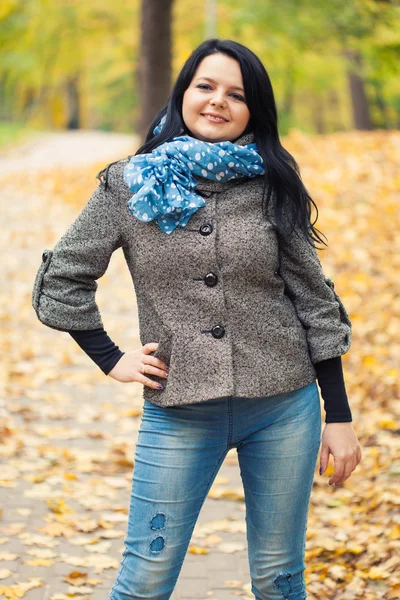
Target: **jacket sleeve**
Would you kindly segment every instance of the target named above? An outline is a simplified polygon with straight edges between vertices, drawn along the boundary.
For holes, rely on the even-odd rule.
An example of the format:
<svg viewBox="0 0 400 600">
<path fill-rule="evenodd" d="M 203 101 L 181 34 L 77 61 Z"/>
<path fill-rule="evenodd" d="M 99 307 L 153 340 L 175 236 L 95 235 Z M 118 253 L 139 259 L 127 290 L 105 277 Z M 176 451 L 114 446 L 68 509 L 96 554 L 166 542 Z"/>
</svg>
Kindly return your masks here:
<svg viewBox="0 0 400 600">
<path fill-rule="evenodd" d="M 81 212 L 54 247 L 43 252 L 41 262 L 35 278 L 32 294 L 32 304 L 40 321 L 49 327 L 63 331 L 95 329 L 103 326 L 101 316 L 94 296 L 98 286 L 96 280 L 103 276 L 108 266 L 112 253 L 124 244 L 123 228 L 121 224 L 120 203 L 118 195 L 118 183 L 105 191 L 103 182 L 101 182 Z M 115 178 L 115 166 L 112 172 Z"/>
<path fill-rule="evenodd" d="M 342 301 L 335 290 L 333 281 L 325 276 L 316 248 L 310 245 L 304 237 L 294 234 L 284 237 L 278 233 L 279 249 L 280 274 L 285 283 L 285 292 L 293 303 L 298 317 L 306 331 L 307 339 L 311 360 L 313 364 L 326 359 L 340 356 L 346 353 L 351 346 L 352 328 L 351 322 Z"/>
</svg>

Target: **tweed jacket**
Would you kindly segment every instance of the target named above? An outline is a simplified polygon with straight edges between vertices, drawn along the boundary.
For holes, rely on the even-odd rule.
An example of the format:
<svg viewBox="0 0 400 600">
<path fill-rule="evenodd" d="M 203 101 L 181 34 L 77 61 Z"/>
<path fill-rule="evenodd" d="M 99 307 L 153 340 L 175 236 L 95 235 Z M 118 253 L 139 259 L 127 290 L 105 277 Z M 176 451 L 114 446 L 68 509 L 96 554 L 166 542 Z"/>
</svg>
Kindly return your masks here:
<svg viewBox="0 0 400 600">
<path fill-rule="evenodd" d="M 261 397 L 294 391 L 316 380 L 315 362 L 343 355 L 349 350 L 351 342 L 351 322 L 332 280 L 325 276 L 316 250 L 297 236 L 279 236 L 272 219 L 262 213 L 263 176 L 219 182 L 197 177 L 196 191 L 204 197 L 206 205 L 193 214 L 185 228 L 178 227 L 170 234 L 164 233 L 155 221 L 143 222 L 132 216 L 126 205 L 132 194 L 122 178 L 127 158 L 110 165 L 107 190 L 101 182 L 81 212 L 53 248 L 44 251 L 33 286 L 32 302 L 38 318 L 43 324 L 62 331 L 93 329 L 104 326 L 95 298 L 98 280 L 106 272 L 112 253 L 121 247 L 131 275 L 137 300 L 140 343 L 159 342 L 158 349 L 153 354 L 169 365 L 169 379 L 147 375 L 165 386 L 163 390 L 143 386 L 143 398 L 159 406 L 188 404 L 226 396 Z M 251 133 L 240 136 L 234 143 L 244 145 L 255 141 Z"/>
</svg>

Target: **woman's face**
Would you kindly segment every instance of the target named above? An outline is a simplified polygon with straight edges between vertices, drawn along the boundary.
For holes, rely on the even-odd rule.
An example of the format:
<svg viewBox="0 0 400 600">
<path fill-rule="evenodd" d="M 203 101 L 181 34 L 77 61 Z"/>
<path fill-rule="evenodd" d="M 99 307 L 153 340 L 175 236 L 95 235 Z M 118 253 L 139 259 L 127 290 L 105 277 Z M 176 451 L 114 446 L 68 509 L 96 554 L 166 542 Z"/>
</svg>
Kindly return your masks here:
<svg viewBox="0 0 400 600">
<path fill-rule="evenodd" d="M 238 138 L 246 128 L 250 118 L 250 113 L 247 107 L 242 76 L 239 64 L 236 60 L 221 53 L 206 56 L 199 65 L 189 86 L 186 90 L 183 97 L 182 112 L 183 120 L 191 135 L 200 140 L 209 142 L 232 141 Z M 223 118 L 215 121 L 205 115 L 209 113 L 219 115 Z"/>
</svg>

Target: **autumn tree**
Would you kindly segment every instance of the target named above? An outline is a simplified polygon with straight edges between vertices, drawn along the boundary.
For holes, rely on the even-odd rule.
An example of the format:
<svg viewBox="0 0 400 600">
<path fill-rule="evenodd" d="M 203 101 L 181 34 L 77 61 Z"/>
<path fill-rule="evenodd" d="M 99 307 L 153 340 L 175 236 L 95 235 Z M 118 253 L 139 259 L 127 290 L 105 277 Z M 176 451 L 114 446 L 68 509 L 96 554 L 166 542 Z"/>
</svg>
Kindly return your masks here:
<svg viewBox="0 0 400 600">
<path fill-rule="evenodd" d="M 174 0 L 143 0 L 141 11 L 141 39 L 139 63 L 137 74 L 139 105 L 139 116 L 136 131 L 143 142 L 149 126 L 155 115 L 166 102 L 170 94 L 171 82 L 171 68 L 172 46 L 171 31 L 172 11 Z"/>
</svg>

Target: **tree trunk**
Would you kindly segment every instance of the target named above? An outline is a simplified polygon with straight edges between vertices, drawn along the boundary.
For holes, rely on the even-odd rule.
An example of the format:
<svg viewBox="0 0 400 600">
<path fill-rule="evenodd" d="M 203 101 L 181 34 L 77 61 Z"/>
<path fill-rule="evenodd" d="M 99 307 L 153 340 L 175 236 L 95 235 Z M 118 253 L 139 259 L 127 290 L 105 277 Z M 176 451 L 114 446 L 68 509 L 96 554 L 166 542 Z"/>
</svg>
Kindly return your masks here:
<svg viewBox="0 0 400 600">
<path fill-rule="evenodd" d="M 142 0 L 141 12 L 141 41 L 140 56 L 137 74 L 137 85 L 139 101 L 139 116 L 136 129 L 142 145 L 151 122 L 157 113 L 168 100 L 171 89 L 171 61 L 172 49 L 171 28 L 173 0 Z"/>
<path fill-rule="evenodd" d="M 67 109 L 68 113 L 67 118 L 67 122 L 66 126 L 68 130 L 80 129 L 81 124 L 80 113 L 79 85 L 79 76 L 75 74 L 75 76 L 68 78 L 66 82 L 67 102 Z"/>
<path fill-rule="evenodd" d="M 295 77 L 295 70 L 291 62 L 286 69 L 285 80 L 285 84 L 283 97 L 282 108 L 282 112 L 288 116 L 286 117 L 290 120 L 293 110 L 294 99 Z"/>
<path fill-rule="evenodd" d="M 329 125 L 329 132 L 340 130 L 344 129 L 344 125 L 341 118 L 341 114 L 340 99 L 337 91 L 335 88 L 331 88 L 328 92 L 328 109 L 330 117 L 328 125 Z"/>
<path fill-rule="evenodd" d="M 311 105 L 312 107 L 312 116 L 314 124 L 315 129 L 318 134 L 324 134 L 326 130 L 325 124 L 324 111 L 324 101 L 322 97 L 317 97 Z"/>
<path fill-rule="evenodd" d="M 359 130 L 372 130 L 373 126 L 370 117 L 368 99 L 366 94 L 364 81 L 361 74 L 362 64 L 362 58 L 359 52 L 355 50 L 346 49 L 344 53 L 349 62 L 349 67 L 347 73 L 352 105 L 354 127 Z"/>
<path fill-rule="evenodd" d="M 381 82 L 376 79 L 373 83 L 375 94 L 375 104 L 380 114 L 380 122 L 376 125 L 384 129 L 390 129 L 390 120 L 389 107 L 384 97 L 383 91 L 383 87 Z"/>
</svg>

